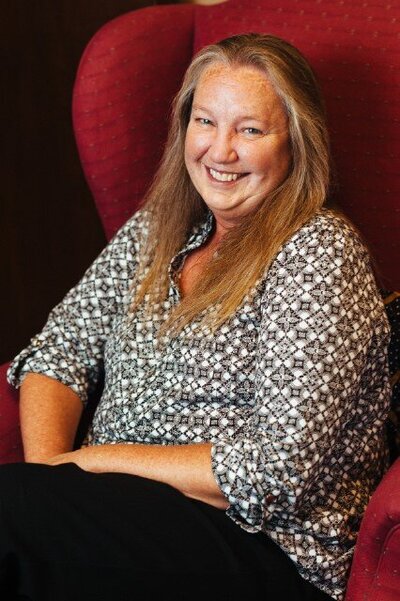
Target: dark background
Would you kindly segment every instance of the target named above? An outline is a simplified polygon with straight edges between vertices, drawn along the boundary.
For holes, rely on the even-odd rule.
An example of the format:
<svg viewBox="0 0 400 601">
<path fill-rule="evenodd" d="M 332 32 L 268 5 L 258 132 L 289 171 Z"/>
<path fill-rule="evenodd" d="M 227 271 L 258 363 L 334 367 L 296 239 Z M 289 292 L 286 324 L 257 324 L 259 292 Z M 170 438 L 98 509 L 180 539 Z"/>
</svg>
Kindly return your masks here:
<svg viewBox="0 0 400 601">
<path fill-rule="evenodd" d="M 7 361 L 26 345 L 30 337 L 42 328 L 50 310 L 78 280 L 106 243 L 103 231 L 81 169 L 73 135 L 71 116 L 71 100 L 73 84 L 80 57 L 91 36 L 107 21 L 123 13 L 149 5 L 171 3 L 134 0 L 2 0 L 0 33 L 3 46 L 1 65 L 2 77 L 1 88 L 2 140 L 0 218 L 0 264 L 1 284 L 0 363 Z"/>
</svg>

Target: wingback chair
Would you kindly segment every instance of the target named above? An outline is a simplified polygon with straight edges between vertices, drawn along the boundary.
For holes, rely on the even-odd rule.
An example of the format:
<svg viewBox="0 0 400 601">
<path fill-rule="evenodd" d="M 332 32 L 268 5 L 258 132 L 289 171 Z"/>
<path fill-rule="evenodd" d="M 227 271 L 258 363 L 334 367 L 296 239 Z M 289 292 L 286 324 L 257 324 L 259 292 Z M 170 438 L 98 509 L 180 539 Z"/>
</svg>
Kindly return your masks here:
<svg viewBox="0 0 400 601">
<path fill-rule="evenodd" d="M 89 43 L 83 55 L 76 79 L 73 98 L 73 120 L 80 158 L 108 239 L 136 209 L 151 180 L 161 155 L 167 131 L 171 99 L 179 87 L 183 74 L 195 51 L 205 45 L 233 34 L 252 31 L 272 33 L 284 38 L 299 48 L 311 63 L 320 81 L 326 99 L 334 160 L 337 172 L 336 201 L 362 232 L 375 258 L 381 287 L 392 292 L 386 294 L 392 317 L 400 314 L 399 297 L 394 291 L 400 289 L 400 178 L 394 161 L 400 156 L 400 67 L 399 60 L 400 4 L 386 0 L 376 0 L 372 3 L 350 0 L 231 0 L 209 7 L 187 4 L 151 7 L 127 13 L 106 24 Z M 349 578 L 346 601 L 400 601 L 400 460 L 396 460 L 372 497 L 363 521 Z M 22 461 L 23 456 L 18 423 L 17 395 L 5 382 L 5 365 L 0 368 L 0 462 Z M 399 339 L 392 333 L 391 363 L 395 397 L 400 386 L 398 369 Z"/>
</svg>

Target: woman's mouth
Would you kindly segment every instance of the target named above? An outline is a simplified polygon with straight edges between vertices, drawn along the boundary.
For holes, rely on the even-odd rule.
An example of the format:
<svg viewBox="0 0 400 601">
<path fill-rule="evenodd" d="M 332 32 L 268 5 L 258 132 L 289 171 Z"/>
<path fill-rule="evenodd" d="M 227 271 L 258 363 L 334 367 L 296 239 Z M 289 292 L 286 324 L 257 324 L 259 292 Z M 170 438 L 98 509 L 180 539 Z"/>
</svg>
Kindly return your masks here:
<svg viewBox="0 0 400 601">
<path fill-rule="evenodd" d="M 212 178 L 212 179 L 221 182 L 230 182 L 235 181 L 240 178 L 246 175 L 247 175 L 247 173 L 243 173 L 225 172 L 216 170 L 209 167 L 205 167 Z"/>
</svg>

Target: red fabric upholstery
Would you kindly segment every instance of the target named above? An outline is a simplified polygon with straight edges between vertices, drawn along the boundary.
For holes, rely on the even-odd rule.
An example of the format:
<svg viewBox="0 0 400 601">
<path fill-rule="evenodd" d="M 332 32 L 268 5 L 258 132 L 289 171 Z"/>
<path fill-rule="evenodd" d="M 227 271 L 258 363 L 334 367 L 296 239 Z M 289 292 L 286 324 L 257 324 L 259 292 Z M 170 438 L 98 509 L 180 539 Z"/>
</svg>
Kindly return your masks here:
<svg viewBox="0 0 400 601">
<path fill-rule="evenodd" d="M 223 37 L 244 31 L 261 31 L 276 34 L 295 44 L 309 59 L 320 79 L 327 101 L 332 143 L 339 179 L 336 195 L 339 203 L 360 228 L 375 255 L 387 289 L 400 289 L 400 249 L 398 232 L 400 223 L 400 178 L 394 162 L 399 155 L 400 77 L 398 42 L 399 38 L 400 4 L 384 1 L 342 0 L 335 2 L 320 0 L 230 0 L 223 4 L 210 7 L 187 5 L 157 6 L 128 13 L 106 24 L 88 45 L 79 68 L 74 91 L 73 116 L 77 142 L 82 164 L 105 228 L 109 238 L 136 209 L 149 183 L 159 161 L 168 126 L 169 105 L 195 49 Z M 396 462 L 373 496 L 364 519 L 356 549 L 346 601 L 400 601 L 400 463 Z M 5 382 L 5 365 L 0 370 L 0 462 L 22 460 L 15 394 Z"/>
<path fill-rule="evenodd" d="M 355 552 L 352 568 L 352 572 L 347 593 L 346 601 L 399 601 L 400 597 L 400 459 L 398 459 L 385 476 L 372 497 L 363 520 Z"/>
<path fill-rule="evenodd" d="M 18 415 L 18 393 L 6 381 L 6 372 L 8 364 L 0 365 L 0 464 L 12 463 L 23 460 L 23 455 L 21 438 Z"/>
<path fill-rule="evenodd" d="M 76 79 L 73 100 L 73 115 L 75 131 L 82 165 L 102 219 L 106 234 L 109 239 L 135 210 L 149 184 L 161 156 L 167 132 L 171 99 L 179 87 L 183 74 L 192 57 L 194 6 L 190 5 L 156 6 L 135 11 L 117 18 L 106 24 L 89 44 L 82 58 Z"/>
<path fill-rule="evenodd" d="M 317 0 L 258 0 L 248 3 L 243 0 L 231 0 L 226 3 L 209 7 L 188 5 L 159 6 L 128 13 L 112 21 L 101 29 L 84 54 L 76 81 L 73 111 L 76 134 L 82 164 L 99 209 L 107 235 L 111 236 L 136 208 L 156 168 L 166 134 L 169 105 L 195 49 L 230 34 L 246 31 L 265 31 L 282 36 L 297 45 L 314 67 L 326 96 L 334 158 L 338 174 L 337 201 L 360 228 L 376 259 L 380 276 L 387 289 L 400 289 L 400 248 L 398 232 L 400 227 L 400 180 L 396 166 L 396 158 L 400 153 L 400 98 L 398 93 L 400 78 L 398 44 L 400 5 L 377 0 L 374 4 L 345 0 L 328 4 Z"/>
</svg>

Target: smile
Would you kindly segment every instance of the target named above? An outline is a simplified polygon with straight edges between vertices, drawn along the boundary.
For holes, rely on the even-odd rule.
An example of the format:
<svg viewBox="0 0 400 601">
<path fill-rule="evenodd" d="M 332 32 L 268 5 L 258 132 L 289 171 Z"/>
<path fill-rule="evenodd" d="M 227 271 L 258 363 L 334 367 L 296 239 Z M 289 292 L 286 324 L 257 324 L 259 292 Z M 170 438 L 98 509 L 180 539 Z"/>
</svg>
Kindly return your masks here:
<svg viewBox="0 0 400 601">
<path fill-rule="evenodd" d="M 212 177 L 214 179 L 221 182 L 230 182 L 235 181 L 239 178 L 246 174 L 244 174 L 228 172 L 221 172 L 208 167 L 207 166 L 207 170 Z"/>
</svg>

